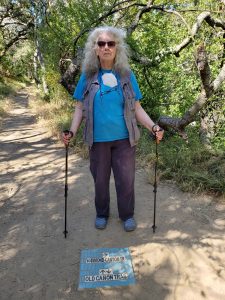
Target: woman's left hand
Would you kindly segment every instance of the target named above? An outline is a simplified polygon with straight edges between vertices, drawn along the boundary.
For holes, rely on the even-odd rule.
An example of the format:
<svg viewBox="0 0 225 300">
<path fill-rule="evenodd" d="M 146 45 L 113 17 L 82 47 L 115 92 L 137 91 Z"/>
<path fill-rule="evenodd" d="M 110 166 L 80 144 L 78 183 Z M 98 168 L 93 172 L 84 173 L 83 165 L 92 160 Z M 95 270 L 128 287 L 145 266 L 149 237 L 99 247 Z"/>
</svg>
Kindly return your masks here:
<svg viewBox="0 0 225 300">
<path fill-rule="evenodd" d="M 162 140 L 163 139 L 164 131 L 164 130 L 157 125 L 156 124 L 152 127 L 152 131 L 156 138 L 156 139 L 158 142 Z"/>
</svg>

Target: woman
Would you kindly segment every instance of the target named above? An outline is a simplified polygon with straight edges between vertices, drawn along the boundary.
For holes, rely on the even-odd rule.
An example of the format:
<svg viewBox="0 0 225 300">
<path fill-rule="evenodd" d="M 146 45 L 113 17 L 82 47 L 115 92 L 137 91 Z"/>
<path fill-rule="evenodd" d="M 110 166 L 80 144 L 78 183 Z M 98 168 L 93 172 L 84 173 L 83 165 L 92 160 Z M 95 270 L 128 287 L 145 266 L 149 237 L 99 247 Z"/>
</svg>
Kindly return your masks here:
<svg viewBox="0 0 225 300">
<path fill-rule="evenodd" d="M 95 227 L 98 229 L 104 229 L 107 224 L 110 208 L 109 184 L 111 169 L 113 170 L 117 195 L 117 201 L 119 217 L 122 220 L 125 231 L 133 231 L 136 227 L 136 223 L 134 217 L 134 188 L 135 166 L 135 146 L 139 138 L 139 132 L 136 120 L 142 124 L 160 140 L 163 138 L 163 132 L 150 118 L 142 108 L 139 101 L 142 97 L 135 77 L 128 64 L 127 47 L 124 41 L 125 34 L 122 30 L 112 27 L 100 27 L 93 30 L 89 36 L 85 48 L 85 54 L 82 67 L 83 71 L 74 93 L 74 97 L 77 102 L 70 129 L 69 134 L 63 134 L 63 141 L 67 145 L 73 136 L 74 138 L 83 118 L 85 122 L 84 135 L 85 142 L 89 145 L 90 163 L 90 169 L 94 180 L 95 188 L 95 202 L 96 212 Z"/>
</svg>

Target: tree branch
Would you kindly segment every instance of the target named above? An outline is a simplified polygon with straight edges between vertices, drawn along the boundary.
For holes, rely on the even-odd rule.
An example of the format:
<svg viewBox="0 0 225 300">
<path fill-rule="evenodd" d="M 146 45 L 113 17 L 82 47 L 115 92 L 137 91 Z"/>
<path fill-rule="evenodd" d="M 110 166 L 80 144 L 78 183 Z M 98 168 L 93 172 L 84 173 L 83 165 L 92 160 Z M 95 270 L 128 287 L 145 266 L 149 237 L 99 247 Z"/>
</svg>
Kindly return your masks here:
<svg viewBox="0 0 225 300">
<path fill-rule="evenodd" d="M 211 83 L 210 75 L 210 71 L 206 54 L 206 52 L 203 45 L 198 46 L 196 62 L 199 71 L 202 82 L 202 90 L 198 96 L 196 101 L 189 109 L 181 118 L 175 118 L 164 116 L 160 117 L 159 122 L 158 122 L 161 127 L 165 129 L 173 128 L 176 131 L 185 139 L 187 139 L 187 136 L 185 132 L 185 127 L 196 119 L 196 116 L 200 111 L 206 104 L 207 100 L 218 90 L 225 79 L 225 64 L 222 68 L 216 79 Z"/>
<path fill-rule="evenodd" d="M 207 16 L 205 20 L 210 26 L 214 28 L 215 27 L 220 27 L 225 30 L 225 22 L 223 20 L 217 19 L 213 19 L 210 14 L 209 16 Z"/>
<path fill-rule="evenodd" d="M 27 39 L 27 36 L 29 32 L 29 28 L 33 27 L 34 24 L 31 20 L 27 25 L 27 27 L 22 29 L 23 30 L 18 31 L 16 35 L 12 38 L 11 39 L 10 41 L 5 44 L 3 49 L 0 53 L 0 61 L 2 58 L 6 53 L 13 45 L 17 43 L 21 40 Z"/>
</svg>

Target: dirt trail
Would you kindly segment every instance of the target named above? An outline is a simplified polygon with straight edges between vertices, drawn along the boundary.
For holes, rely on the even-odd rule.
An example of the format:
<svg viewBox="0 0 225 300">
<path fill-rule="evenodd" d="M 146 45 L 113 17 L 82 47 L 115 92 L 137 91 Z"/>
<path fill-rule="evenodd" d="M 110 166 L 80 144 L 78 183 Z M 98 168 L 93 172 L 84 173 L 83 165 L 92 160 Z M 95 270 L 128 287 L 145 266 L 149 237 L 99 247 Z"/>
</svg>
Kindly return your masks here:
<svg viewBox="0 0 225 300">
<path fill-rule="evenodd" d="M 64 239 L 62 232 L 64 219 L 64 148 L 49 137 L 46 130 L 38 125 L 28 106 L 27 90 L 22 90 L 16 96 L 14 109 L 4 123 L 4 127 L 0 133 L 0 280 L 0 300 L 25 300 L 86 299 L 90 300 L 105 299 L 120 299 L 159 300 L 164 299 L 189 300 L 208 299 L 221 300 L 225 298 L 225 202 L 206 196 L 197 196 L 181 192 L 176 186 L 166 183 L 161 183 L 158 188 L 157 201 L 157 232 L 152 234 L 153 187 L 147 183 L 147 176 L 143 170 L 136 170 L 136 218 L 138 225 L 137 231 L 130 233 L 125 233 L 118 218 L 113 177 L 111 181 L 111 215 L 107 229 L 103 231 L 96 230 L 93 225 L 95 216 L 93 198 L 94 190 L 88 162 L 70 152 L 69 161 L 68 238 Z M 91 249 L 103 247 L 129 247 L 132 255 L 134 270 L 137 283 L 132 286 L 78 291 L 80 250 L 87 248 Z"/>
</svg>

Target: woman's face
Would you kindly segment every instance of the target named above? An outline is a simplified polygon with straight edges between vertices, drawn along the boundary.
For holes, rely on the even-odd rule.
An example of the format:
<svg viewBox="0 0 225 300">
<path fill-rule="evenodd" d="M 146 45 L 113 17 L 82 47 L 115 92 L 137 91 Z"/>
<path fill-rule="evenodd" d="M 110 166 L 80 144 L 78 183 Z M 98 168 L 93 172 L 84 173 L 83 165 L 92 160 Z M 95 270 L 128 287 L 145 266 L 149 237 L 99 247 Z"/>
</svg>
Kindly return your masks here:
<svg viewBox="0 0 225 300">
<path fill-rule="evenodd" d="M 113 65 L 116 54 L 116 45 L 114 37 L 109 33 L 105 32 L 106 33 L 102 33 L 98 38 L 97 43 L 96 53 L 100 60 L 100 63 L 106 63 L 110 64 L 111 63 Z"/>
</svg>

